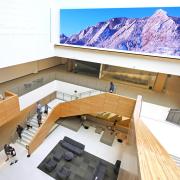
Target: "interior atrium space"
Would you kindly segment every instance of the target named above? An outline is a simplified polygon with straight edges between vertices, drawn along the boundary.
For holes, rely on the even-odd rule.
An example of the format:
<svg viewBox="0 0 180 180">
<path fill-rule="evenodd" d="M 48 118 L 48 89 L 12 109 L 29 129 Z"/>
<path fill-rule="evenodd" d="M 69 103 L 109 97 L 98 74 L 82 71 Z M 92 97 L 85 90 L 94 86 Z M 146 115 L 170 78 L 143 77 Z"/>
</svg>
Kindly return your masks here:
<svg viewBox="0 0 180 180">
<path fill-rule="evenodd" d="M 72 0 L 33 0 L 29 1 L 21 0 L 0 1 L 0 180 L 83 180 L 180 180 L 180 143 L 178 139 L 180 135 L 180 0 L 162 1 L 147 1 L 143 0 L 137 1 L 129 0 L 123 1 L 111 0 L 96 1 Z"/>
</svg>

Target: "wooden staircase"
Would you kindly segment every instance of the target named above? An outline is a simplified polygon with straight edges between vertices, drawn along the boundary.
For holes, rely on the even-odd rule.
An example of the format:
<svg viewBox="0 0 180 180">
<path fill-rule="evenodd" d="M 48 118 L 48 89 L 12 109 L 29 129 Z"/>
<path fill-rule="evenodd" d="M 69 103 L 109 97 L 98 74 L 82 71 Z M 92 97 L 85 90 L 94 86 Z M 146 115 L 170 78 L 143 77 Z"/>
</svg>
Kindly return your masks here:
<svg viewBox="0 0 180 180">
<path fill-rule="evenodd" d="M 50 130 L 53 126 L 56 120 L 60 118 L 66 117 L 73 116 L 88 114 L 95 114 L 99 112 L 111 112 L 115 114 L 131 118 L 132 115 L 134 110 L 135 103 L 135 99 L 132 99 L 125 97 L 109 93 L 104 93 L 98 95 L 87 97 L 80 99 L 70 101 L 59 104 L 54 108 L 48 116 L 46 121 L 45 122 L 38 130 L 36 134 L 33 138 L 30 144 L 27 147 L 29 155 L 30 154 L 40 145 L 48 134 Z M 106 113 L 105 116 L 108 117 L 108 113 Z"/>
</svg>

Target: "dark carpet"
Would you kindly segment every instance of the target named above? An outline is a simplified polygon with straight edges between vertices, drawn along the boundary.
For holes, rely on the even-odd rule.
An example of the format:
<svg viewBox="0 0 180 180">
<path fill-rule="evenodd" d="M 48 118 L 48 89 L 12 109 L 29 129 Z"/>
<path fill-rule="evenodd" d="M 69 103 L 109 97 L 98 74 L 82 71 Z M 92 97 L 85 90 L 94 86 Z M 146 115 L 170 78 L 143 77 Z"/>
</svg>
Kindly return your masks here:
<svg viewBox="0 0 180 180">
<path fill-rule="evenodd" d="M 59 153 L 63 155 L 63 154 L 68 151 L 64 148 L 58 143 L 53 149 L 40 164 L 38 167 L 41 170 L 52 177 L 56 179 L 58 179 L 56 173 L 57 170 L 64 166 L 70 169 L 71 171 L 71 173 L 68 179 L 69 180 L 87 180 L 91 178 L 94 171 L 99 162 L 100 161 L 101 161 L 106 164 L 107 167 L 105 176 L 104 180 L 117 180 L 117 176 L 114 172 L 113 169 L 114 165 L 93 155 L 85 151 L 84 152 L 81 156 L 74 155 L 76 156 L 70 161 L 66 161 L 62 156 L 62 158 L 58 163 L 55 169 L 51 172 L 50 173 L 45 169 L 44 164 L 50 157 L 52 158 L 54 153 Z"/>
</svg>

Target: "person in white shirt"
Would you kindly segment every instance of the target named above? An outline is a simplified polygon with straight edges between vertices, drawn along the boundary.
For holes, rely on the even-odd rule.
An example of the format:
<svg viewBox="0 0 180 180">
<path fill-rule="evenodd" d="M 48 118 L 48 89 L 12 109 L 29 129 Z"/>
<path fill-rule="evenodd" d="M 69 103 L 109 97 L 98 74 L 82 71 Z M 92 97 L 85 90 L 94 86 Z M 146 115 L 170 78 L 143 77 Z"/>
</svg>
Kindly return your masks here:
<svg viewBox="0 0 180 180">
<path fill-rule="evenodd" d="M 2 94 L 0 94 L 0 100 L 4 100 L 4 98 Z"/>
<path fill-rule="evenodd" d="M 37 111 L 36 109 L 37 113 L 37 114 L 41 113 L 41 109 L 42 107 L 40 103 L 38 101 L 37 103 Z"/>
</svg>

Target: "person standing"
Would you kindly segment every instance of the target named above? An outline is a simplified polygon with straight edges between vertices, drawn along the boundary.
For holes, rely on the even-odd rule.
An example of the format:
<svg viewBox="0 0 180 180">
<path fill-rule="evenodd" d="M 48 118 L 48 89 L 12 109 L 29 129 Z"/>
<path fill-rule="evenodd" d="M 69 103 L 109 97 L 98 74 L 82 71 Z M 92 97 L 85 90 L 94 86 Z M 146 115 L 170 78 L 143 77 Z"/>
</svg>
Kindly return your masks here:
<svg viewBox="0 0 180 180">
<path fill-rule="evenodd" d="M 10 160 L 10 162 L 11 160 L 10 165 L 14 165 L 13 164 L 18 162 L 18 160 L 16 158 L 16 154 L 15 147 L 14 149 L 11 145 L 10 148 L 11 156 Z"/>
<path fill-rule="evenodd" d="M 42 117 L 42 113 L 40 111 L 37 116 L 37 119 L 39 127 L 41 126 L 42 122 L 41 123 Z"/>
<path fill-rule="evenodd" d="M 76 99 L 80 98 L 78 96 L 77 90 L 74 90 L 74 94 L 75 98 Z"/>
<path fill-rule="evenodd" d="M 16 131 L 18 135 L 19 138 L 22 139 L 21 133 L 22 135 L 23 127 L 20 125 L 18 125 L 16 129 Z"/>
<path fill-rule="evenodd" d="M 4 100 L 5 99 L 3 95 L 1 93 L 0 95 L 0 100 Z"/>
<path fill-rule="evenodd" d="M 4 146 L 4 151 L 6 155 L 6 157 L 7 157 L 5 161 L 8 161 L 11 155 L 9 146 L 10 145 L 6 144 Z"/>
<path fill-rule="evenodd" d="M 79 72 L 77 71 L 78 65 L 76 62 L 74 65 L 74 73 L 75 73 Z"/>
<path fill-rule="evenodd" d="M 18 160 L 16 158 L 16 153 L 15 149 L 11 146 L 7 144 L 4 145 L 4 150 L 7 157 L 6 161 L 8 161 L 10 158 L 10 165 L 11 165 L 18 162 Z"/>
<path fill-rule="evenodd" d="M 48 114 L 48 111 L 49 107 L 46 103 L 45 105 L 44 112 L 46 114 Z"/>
<path fill-rule="evenodd" d="M 115 86 L 112 81 L 110 83 L 109 92 L 112 93 L 115 91 Z"/>
<path fill-rule="evenodd" d="M 41 109 L 42 107 L 40 103 L 38 101 L 37 104 L 37 111 L 36 109 L 37 114 L 41 113 Z"/>
</svg>

